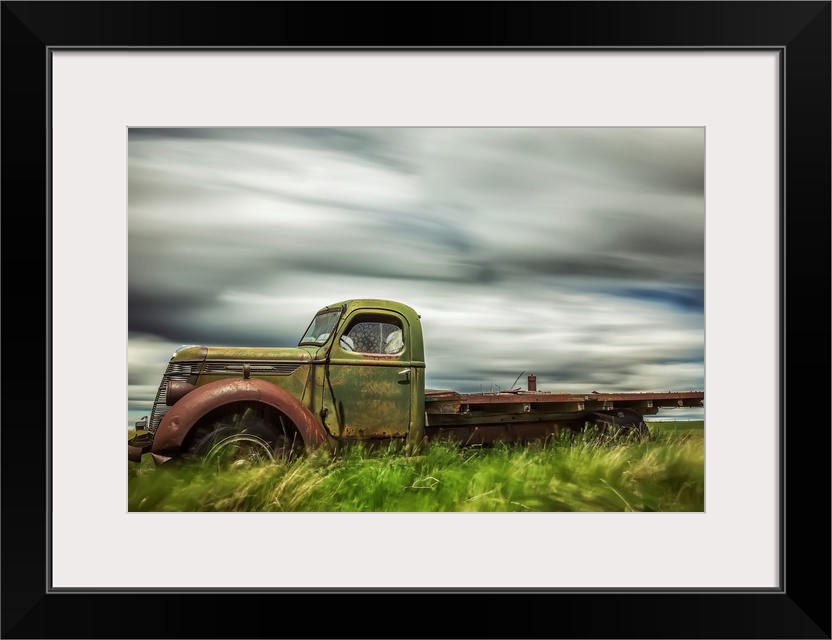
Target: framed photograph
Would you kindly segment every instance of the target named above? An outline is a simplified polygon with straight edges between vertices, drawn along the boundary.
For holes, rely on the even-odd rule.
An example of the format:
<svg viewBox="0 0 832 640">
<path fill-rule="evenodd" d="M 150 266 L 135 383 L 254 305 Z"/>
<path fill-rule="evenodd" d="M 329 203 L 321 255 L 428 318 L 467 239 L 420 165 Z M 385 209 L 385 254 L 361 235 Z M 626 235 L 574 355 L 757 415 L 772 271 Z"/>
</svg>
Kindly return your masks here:
<svg viewBox="0 0 832 640">
<path fill-rule="evenodd" d="M 238 127 L 132 127 L 128 129 L 128 365 L 129 511 L 458 512 L 705 512 L 704 441 L 705 127 Z M 173 482 L 159 483 L 158 467 L 211 460 L 210 472 L 190 463 Z M 338 462 L 308 456 L 297 455 L 325 444 Z M 216 465 L 226 467 L 226 493 L 219 496 Z M 242 398 L 255 386 L 263 396 L 256 402 Z M 224 408 L 211 407 L 219 393 Z M 258 472 L 265 461 L 272 473 Z"/>
<path fill-rule="evenodd" d="M 239 607 L 290 607 L 296 621 L 317 621 L 280 634 L 345 637 L 399 634 L 319 612 L 346 595 L 403 606 L 417 597 L 422 614 L 408 616 L 407 635 L 436 636 L 436 623 L 425 607 L 481 603 L 521 607 L 522 616 L 475 616 L 438 635 L 529 637 L 830 637 L 829 518 L 795 505 L 829 505 L 829 421 L 797 403 L 819 380 L 801 355 L 817 352 L 818 335 L 828 335 L 829 313 L 787 312 L 787 291 L 810 278 L 828 292 L 830 181 L 830 3 L 523 3 L 390 5 L 270 3 L 3 3 L 4 186 L 7 238 L 28 240 L 4 279 L 7 309 L 26 302 L 23 324 L 8 313 L 3 441 L 3 578 L 3 637 L 119 637 L 157 637 L 248 637 L 264 631 L 262 616 L 239 616 Z M 466 179 L 485 210 L 485 199 L 516 198 L 516 215 L 476 218 L 484 246 L 512 248 L 494 259 L 517 273 L 578 271 L 580 240 L 599 250 L 594 269 L 610 269 L 609 252 L 636 265 L 632 255 L 603 243 L 616 218 L 588 217 L 580 229 L 551 226 L 552 208 L 529 202 L 537 175 L 512 149 L 552 158 L 552 148 L 592 149 L 584 166 L 555 174 L 563 184 L 546 184 L 540 199 L 566 207 L 591 180 L 638 174 L 653 196 L 649 203 L 595 202 L 593 211 L 640 207 L 628 246 L 664 246 L 643 262 L 644 272 L 664 274 L 662 291 L 627 288 L 628 296 L 682 297 L 673 273 L 690 273 L 690 219 L 669 226 L 661 208 L 680 208 L 670 194 L 692 192 L 689 174 L 676 172 L 669 138 L 648 144 L 539 135 L 565 132 L 701 132 L 704 154 L 704 274 L 704 378 L 707 408 L 705 509 L 698 513 L 160 513 L 127 509 L 123 426 L 129 384 L 142 385 L 127 354 L 153 347 L 154 328 L 185 322 L 209 332 L 212 322 L 228 330 L 269 325 L 269 309 L 253 288 L 225 287 L 226 297 L 202 294 L 224 279 L 246 280 L 239 265 L 261 264 L 252 274 L 285 302 L 312 288 L 335 295 L 345 287 L 327 261 L 375 275 L 336 240 L 358 246 L 363 237 L 350 224 L 377 232 L 379 220 L 362 214 L 372 201 L 412 208 L 412 183 L 368 167 L 401 168 L 438 145 L 429 133 L 442 131 L 448 152 L 421 195 L 426 206 L 453 206 Z M 225 181 L 270 192 L 246 211 L 287 231 L 278 241 L 260 243 L 255 261 L 229 260 L 208 240 L 224 234 L 230 247 L 244 217 L 224 204 Z M 392 248 L 386 298 L 395 299 L 395 279 L 433 270 L 462 269 L 461 281 L 487 277 L 482 261 L 455 262 L 416 241 L 441 231 L 409 226 L 408 242 Z M 296 188 L 276 194 L 253 158 L 293 174 Z M 290 226 L 259 206 L 276 196 L 297 205 Z M 343 163 L 345 150 L 366 162 L 341 164 L 341 182 L 315 182 L 313 172 Z M 136 193 L 165 202 L 152 216 L 139 217 Z M 266 135 L 282 137 L 267 159 L 256 145 Z M 484 183 L 481 159 L 490 153 L 499 173 Z M 43 378 L 31 380 L 23 362 L 45 362 Z M 122 621 L 94 615 L 116 601 Z M 404 26 L 394 33 L 369 26 L 379 19 Z M 334 192 L 348 212 L 328 215 Z M 560 259 L 543 260 L 547 238 Z M 243 240 L 238 256 L 255 248 Z M 128 273 L 142 282 L 131 291 Z"/>
</svg>

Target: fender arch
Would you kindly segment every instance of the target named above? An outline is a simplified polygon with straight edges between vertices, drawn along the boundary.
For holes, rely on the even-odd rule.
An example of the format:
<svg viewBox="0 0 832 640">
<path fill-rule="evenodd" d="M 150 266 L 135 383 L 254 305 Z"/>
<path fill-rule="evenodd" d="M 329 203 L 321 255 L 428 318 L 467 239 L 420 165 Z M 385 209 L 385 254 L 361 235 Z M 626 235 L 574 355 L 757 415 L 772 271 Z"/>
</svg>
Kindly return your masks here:
<svg viewBox="0 0 832 640">
<path fill-rule="evenodd" d="M 221 380 L 204 385 L 187 394 L 170 408 L 160 423 L 155 434 L 151 451 L 157 461 L 163 461 L 178 454 L 188 434 L 195 424 L 206 414 L 227 404 L 238 402 L 250 402 L 268 405 L 284 414 L 296 427 L 306 448 L 314 448 L 328 442 L 328 435 L 312 413 L 294 396 L 283 389 L 263 380 L 234 378 Z"/>
</svg>

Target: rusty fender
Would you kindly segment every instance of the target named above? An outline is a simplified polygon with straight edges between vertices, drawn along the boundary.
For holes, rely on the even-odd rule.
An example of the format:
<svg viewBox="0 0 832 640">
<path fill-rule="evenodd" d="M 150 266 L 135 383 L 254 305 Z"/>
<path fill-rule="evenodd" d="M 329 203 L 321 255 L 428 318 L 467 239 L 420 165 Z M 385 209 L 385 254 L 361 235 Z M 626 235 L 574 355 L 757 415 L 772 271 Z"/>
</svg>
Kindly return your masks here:
<svg viewBox="0 0 832 640">
<path fill-rule="evenodd" d="M 178 453 L 190 429 L 205 415 L 213 410 L 233 402 L 247 402 L 260 403 L 271 406 L 286 415 L 297 428 L 305 446 L 309 448 L 314 448 L 329 441 L 327 434 L 311 412 L 299 402 L 297 398 L 281 388 L 262 380 L 234 378 L 216 381 L 197 388 L 174 404 L 161 421 L 155 435 L 152 450 L 153 457 L 157 464 L 161 464 Z"/>
</svg>

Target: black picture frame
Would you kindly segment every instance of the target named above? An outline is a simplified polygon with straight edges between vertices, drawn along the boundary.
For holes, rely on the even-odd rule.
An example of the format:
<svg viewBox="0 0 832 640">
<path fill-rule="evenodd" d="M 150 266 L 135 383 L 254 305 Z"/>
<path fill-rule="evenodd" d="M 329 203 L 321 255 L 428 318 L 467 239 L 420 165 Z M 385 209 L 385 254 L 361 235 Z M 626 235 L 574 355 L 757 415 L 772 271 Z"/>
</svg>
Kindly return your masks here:
<svg viewBox="0 0 832 640">
<path fill-rule="evenodd" d="M 739 2 L 339 3 L 247 2 L 2 2 L 2 134 L 3 288 L 2 428 L 0 432 L 2 535 L 2 638 L 202 637 L 393 637 L 830 638 L 830 448 L 828 340 L 830 323 L 830 2 Z M 781 261 L 780 428 L 782 497 L 780 587 L 772 590 L 577 590 L 573 591 L 333 590 L 281 593 L 255 592 L 54 592 L 50 587 L 48 554 L 50 465 L 49 429 L 77 426 L 76 419 L 50 406 L 50 306 L 49 255 L 50 204 L 49 91 L 51 51 L 69 47 L 82 49 L 171 48 L 453 49 L 599 48 L 621 50 L 685 48 L 701 50 L 767 49 L 779 52 L 781 68 Z M 393 628 L 381 623 L 380 610 L 399 622 Z M 149 559 L 126 554 L 124 562 L 138 566 Z M 95 350 L 79 344 L 79 358 Z M 403 566 L 419 558 L 401 558 Z"/>
</svg>

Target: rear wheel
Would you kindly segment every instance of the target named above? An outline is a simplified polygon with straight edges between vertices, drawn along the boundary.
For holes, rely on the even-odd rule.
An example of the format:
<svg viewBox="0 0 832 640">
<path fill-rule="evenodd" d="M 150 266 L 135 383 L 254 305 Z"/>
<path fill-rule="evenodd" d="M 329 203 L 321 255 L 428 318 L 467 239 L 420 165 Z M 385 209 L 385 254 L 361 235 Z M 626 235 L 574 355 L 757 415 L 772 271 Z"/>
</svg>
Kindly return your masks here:
<svg viewBox="0 0 832 640">
<path fill-rule="evenodd" d="M 595 435 L 602 440 L 622 440 L 633 439 L 642 440 L 650 438 L 650 432 L 641 415 L 631 410 L 624 409 L 612 411 L 592 413 L 587 416 L 583 431 L 588 434 Z"/>
<path fill-rule="evenodd" d="M 220 469 L 251 467 L 280 460 L 290 461 L 302 448 L 302 442 L 297 432 L 284 416 L 275 412 L 263 413 L 252 407 L 246 407 L 236 412 L 211 418 L 197 429 L 187 449 L 188 457 L 200 459 Z"/>
</svg>

